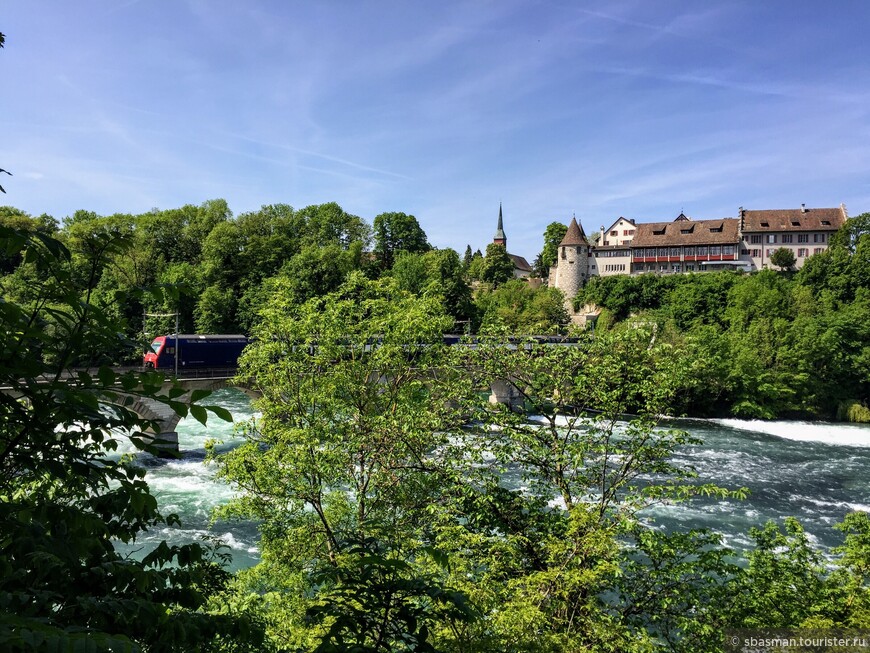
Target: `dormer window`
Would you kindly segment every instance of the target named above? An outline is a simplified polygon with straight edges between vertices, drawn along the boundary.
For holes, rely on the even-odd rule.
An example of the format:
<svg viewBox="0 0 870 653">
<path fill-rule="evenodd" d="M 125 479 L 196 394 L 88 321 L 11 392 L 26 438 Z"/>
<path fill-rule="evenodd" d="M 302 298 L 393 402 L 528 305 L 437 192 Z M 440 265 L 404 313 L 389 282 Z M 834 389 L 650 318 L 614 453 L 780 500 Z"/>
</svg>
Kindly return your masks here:
<svg viewBox="0 0 870 653">
<path fill-rule="evenodd" d="M 662 230 L 653 230 L 653 234 L 656 235 L 664 235 L 665 233 L 665 228 L 660 229 Z"/>
<path fill-rule="evenodd" d="M 768 228 L 769 228 L 769 223 L 767 222 L 761 222 L 761 227 Z"/>
<path fill-rule="evenodd" d="M 796 220 L 792 220 L 790 224 L 794 227 L 798 227 L 800 226 L 800 222 Z"/>
<path fill-rule="evenodd" d="M 830 226 L 831 224 L 829 220 L 821 220 L 821 224 L 824 226 Z"/>
<path fill-rule="evenodd" d="M 710 229 L 711 233 L 721 233 L 723 232 L 723 228 L 721 225 L 717 227 L 711 227 Z"/>
</svg>

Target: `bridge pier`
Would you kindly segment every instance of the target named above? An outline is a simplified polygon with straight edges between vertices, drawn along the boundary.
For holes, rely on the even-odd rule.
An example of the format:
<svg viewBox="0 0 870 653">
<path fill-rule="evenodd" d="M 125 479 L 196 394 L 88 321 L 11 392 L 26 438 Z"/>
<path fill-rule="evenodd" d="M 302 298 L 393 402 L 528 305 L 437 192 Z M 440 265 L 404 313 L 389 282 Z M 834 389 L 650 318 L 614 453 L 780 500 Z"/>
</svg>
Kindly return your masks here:
<svg viewBox="0 0 870 653">
<path fill-rule="evenodd" d="M 524 398 L 522 394 L 515 384 L 510 380 L 495 380 L 491 382 L 491 393 L 489 399 L 489 403 L 494 404 L 501 404 L 505 405 L 513 411 L 521 411 L 524 406 Z"/>
</svg>

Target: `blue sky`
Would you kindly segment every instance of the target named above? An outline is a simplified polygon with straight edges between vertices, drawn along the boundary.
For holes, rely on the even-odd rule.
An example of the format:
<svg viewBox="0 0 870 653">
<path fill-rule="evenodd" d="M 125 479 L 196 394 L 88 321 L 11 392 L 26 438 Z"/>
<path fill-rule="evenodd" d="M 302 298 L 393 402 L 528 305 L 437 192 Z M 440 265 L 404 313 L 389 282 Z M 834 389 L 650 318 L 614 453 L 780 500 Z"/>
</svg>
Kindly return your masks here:
<svg viewBox="0 0 870 653">
<path fill-rule="evenodd" d="M 738 1 L 438 1 L 8 0 L 0 8 L 0 29 L 8 39 L 0 55 L 0 165 L 15 173 L 1 182 L 8 192 L 0 200 L 35 215 L 46 212 L 60 219 L 78 210 L 137 213 L 224 197 L 236 214 L 281 201 L 296 207 L 331 201 L 369 221 L 385 210 L 414 213 L 436 247 L 485 248 L 495 229 L 499 203 L 503 203 L 509 250 L 532 259 L 540 249 L 545 225 L 577 215 L 588 232 L 608 225 L 621 215 L 643 222 L 673 219 L 681 210 L 697 219 L 735 216 L 740 205 L 750 209 L 847 205 L 851 216 L 870 210 L 870 2 Z"/>
</svg>

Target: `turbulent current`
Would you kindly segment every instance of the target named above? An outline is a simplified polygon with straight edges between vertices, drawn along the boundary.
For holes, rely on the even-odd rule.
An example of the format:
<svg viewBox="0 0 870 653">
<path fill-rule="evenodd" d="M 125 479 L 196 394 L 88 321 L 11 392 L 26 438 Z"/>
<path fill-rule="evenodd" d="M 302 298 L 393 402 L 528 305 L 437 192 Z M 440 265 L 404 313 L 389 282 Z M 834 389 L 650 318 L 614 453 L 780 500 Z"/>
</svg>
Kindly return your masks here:
<svg viewBox="0 0 870 653">
<path fill-rule="evenodd" d="M 676 456 L 677 462 L 695 467 L 701 480 L 732 489 L 747 487 L 751 494 L 747 500 L 698 500 L 678 505 L 658 506 L 646 512 L 656 525 L 669 529 L 709 528 L 722 533 L 725 544 L 741 551 L 750 545 L 749 528 L 762 526 L 768 520 L 780 521 L 787 516 L 798 517 L 814 544 L 826 550 L 842 543 L 842 535 L 831 527 L 852 510 L 870 510 L 870 426 L 786 421 L 765 422 L 726 419 L 722 420 L 679 420 L 670 424 L 702 438 L 704 444 L 683 449 Z M 132 548 L 147 551 L 155 543 L 166 538 L 172 545 L 192 542 L 204 535 L 217 536 L 227 545 L 234 570 L 257 563 L 257 529 L 254 524 L 231 522 L 210 523 L 210 510 L 233 497 L 232 488 L 214 478 L 215 466 L 204 463 L 205 443 L 210 439 L 224 442 L 220 448 L 230 448 L 241 442 L 232 425 L 212 417 L 206 428 L 192 419 L 181 420 L 178 429 L 182 458 L 170 462 L 137 453 L 139 463 L 147 469 L 147 479 L 164 513 L 176 513 L 182 521 L 182 528 L 168 528 L 150 533 Z M 253 415 L 248 397 L 236 390 L 222 390 L 212 395 L 212 402 L 226 407 L 240 423 Z"/>
</svg>

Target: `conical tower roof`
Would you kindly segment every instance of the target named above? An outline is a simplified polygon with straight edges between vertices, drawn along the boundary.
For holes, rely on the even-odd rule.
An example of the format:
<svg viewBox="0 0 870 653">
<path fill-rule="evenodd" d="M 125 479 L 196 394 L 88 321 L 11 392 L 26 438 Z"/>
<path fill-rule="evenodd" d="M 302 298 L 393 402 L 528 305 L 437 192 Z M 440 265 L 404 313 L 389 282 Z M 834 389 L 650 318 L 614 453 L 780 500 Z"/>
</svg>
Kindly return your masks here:
<svg viewBox="0 0 870 653">
<path fill-rule="evenodd" d="M 502 206 L 500 202 L 499 211 L 499 215 L 498 219 L 497 230 L 494 236 L 494 242 L 499 241 L 506 242 L 506 236 L 503 227 Z"/>
<path fill-rule="evenodd" d="M 572 221 L 569 225 L 566 233 L 559 245 L 559 247 L 566 246 L 589 245 L 588 241 L 582 227 L 577 222 L 575 217 L 572 217 Z"/>
</svg>

